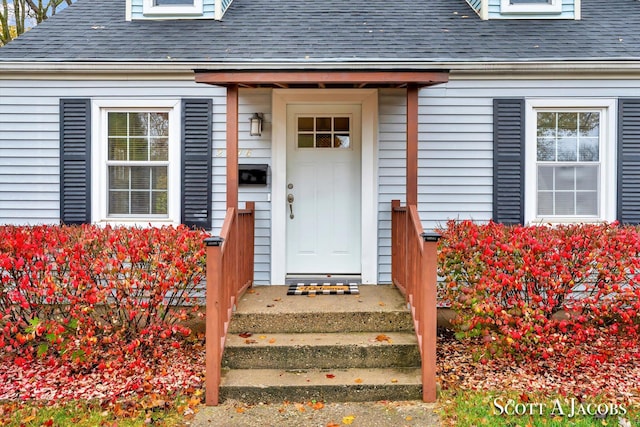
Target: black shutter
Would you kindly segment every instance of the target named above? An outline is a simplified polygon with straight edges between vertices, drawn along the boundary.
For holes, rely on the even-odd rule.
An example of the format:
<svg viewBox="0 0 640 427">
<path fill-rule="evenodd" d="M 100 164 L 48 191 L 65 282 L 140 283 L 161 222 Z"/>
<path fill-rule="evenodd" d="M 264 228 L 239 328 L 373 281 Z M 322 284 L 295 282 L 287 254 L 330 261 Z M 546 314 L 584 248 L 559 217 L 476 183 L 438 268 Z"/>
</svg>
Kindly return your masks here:
<svg viewBox="0 0 640 427">
<path fill-rule="evenodd" d="M 66 224 L 79 224 L 91 222 L 91 173 L 90 169 L 91 159 L 90 143 L 91 125 L 91 107 L 89 99 L 60 99 L 60 220 Z"/>
<path fill-rule="evenodd" d="M 182 201 L 181 222 L 191 227 L 211 229 L 211 210 L 212 200 L 211 177 L 212 155 L 212 101 L 208 99 L 182 99 Z"/>
<path fill-rule="evenodd" d="M 493 175 L 493 221 L 508 224 L 522 224 L 524 220 L 524 149 L 525 127 L 524 99 L 494 99 L 494 130 Z"/>
<path fill-rule="evenodd" d="M 620 222 L 626 224 L 640 224 L 640 98 L 635 99 L 619 99 L 618 132 L 618 146 L 617 217 Z"/>
</svg>

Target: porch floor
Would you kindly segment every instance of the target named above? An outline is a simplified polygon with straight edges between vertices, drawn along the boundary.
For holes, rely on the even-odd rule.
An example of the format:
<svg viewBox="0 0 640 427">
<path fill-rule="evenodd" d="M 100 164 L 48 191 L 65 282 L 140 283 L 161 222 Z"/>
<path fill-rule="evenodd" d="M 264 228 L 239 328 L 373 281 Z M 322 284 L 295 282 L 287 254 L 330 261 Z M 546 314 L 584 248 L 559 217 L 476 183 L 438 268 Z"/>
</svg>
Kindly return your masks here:
<svg viewBox="0 0 640 427">
<path fill-rule="evenodd" d="M 405 300 L 395 286 L 387 285 L 359 285 L 360 294 L 350 295 L 319 295 L 315 296 L 287 295 L 288 286 L 272 285 L 257 285 L 248 290 L 238 302 L 238 310 L 245 314 L 256 313 L 267 313 L 271 314 L 280 313 L 303 314 L 328 312 L 333 313 L 348 312 L 352 313 L 363 312 L 393 313 L 406 308 Z"/>
</svg>

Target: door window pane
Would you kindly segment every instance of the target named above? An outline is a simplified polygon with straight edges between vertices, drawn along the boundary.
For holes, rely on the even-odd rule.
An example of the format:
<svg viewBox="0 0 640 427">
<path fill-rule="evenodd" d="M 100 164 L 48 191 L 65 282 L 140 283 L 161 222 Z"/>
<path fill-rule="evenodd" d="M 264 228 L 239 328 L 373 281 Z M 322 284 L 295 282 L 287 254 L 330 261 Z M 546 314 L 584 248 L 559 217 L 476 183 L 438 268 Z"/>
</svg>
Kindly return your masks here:
<svg viewBox="0 0 640 427">
<path fill-rule="evenodd" d="M 314 118 L 312 117 L 299 117 L 298 120 L 298 131 L 301 132 L 310 132 L 314 131 Z"/>
<path fill-rule="evenodd" d="M 316 147 L 319 148 L 331 148 L 332 146 L 332 139 L 331 134 L 317 134 L 316 137 Z"/>
<path fill-rule="evenodd" d="M 316 131 L 322 132 L 331 131 L 332 129 L 332 122 L 331 118 L 325 117 L 319 117 L 317 118 L 316 119 Z"/>
<path fill-rule="evenodd" d="M 297 148 L 336 148 L 347 149 L 351 147 L 350 123 L 351 123 L 350 117 L 342 117 L 320 116 L 315 117 L 307 116 L 297 117 Z"/>
</svg>

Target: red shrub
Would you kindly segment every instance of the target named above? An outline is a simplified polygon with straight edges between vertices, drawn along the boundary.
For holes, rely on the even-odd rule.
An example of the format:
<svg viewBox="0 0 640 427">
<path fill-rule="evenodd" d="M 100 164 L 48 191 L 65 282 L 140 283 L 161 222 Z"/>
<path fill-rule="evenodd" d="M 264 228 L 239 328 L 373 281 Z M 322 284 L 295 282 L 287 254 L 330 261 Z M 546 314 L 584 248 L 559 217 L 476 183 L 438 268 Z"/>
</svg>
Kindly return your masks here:
<svg viewBox="0 0 640 427">
<path fill-rule="evenodd" d="M 28 227 L 0 226 L 0 276 L 2 283 L 0 291 L 0 348 L 24 362 L 38 355 L 58 356 L 86 366 L 96 364 L 101 356 L 110 355 L 120 359 L 127 353 L 136 354 L 152 353 L 158 340 L 172 340 L 189 334 L 189 330 L 178 323 L 198 309 L 193 298 L 203 276 L 205 259 L 204 232 L 191 230 L 185 227 L 139 228 L 86 226 L 38 226 Z"/>
<path fill-rule="evenodd" d="M 444 279 L 444 297 L 458 314 L 455 323 L 459 337 L 476 337 L 485 343 L 490 354 L 505 352 L 524 357 L 573 356 L 571 348 L 584 343 L 597 341 L 600 349 L 636 344 L 640 335 L 640 233 L 637 227 L 622 227 L 615 224 L 595 224 L 556 226 L 506 226 L 494 223 L 479 225 L 470 221 L 452 222 L 443 233 L 439 257 L 439 273 Z"/>
</svg>

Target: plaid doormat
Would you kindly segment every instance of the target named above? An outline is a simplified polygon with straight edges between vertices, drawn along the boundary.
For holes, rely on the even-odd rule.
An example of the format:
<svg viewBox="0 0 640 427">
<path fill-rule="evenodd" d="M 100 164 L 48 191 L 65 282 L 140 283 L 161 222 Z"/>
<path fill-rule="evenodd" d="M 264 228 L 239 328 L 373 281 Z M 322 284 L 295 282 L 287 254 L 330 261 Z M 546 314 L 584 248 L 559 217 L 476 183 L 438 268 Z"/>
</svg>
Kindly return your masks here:
<svg viewBox="0 0 640 427">
<path fill-rule="evenodd" d="M 289 284 L 287 295 L 334 295 L 355 294 L 359 294 L 358 283 L 338 282 L 331 283 L 322 281 L 303 281 L 297 280 Z"/>
</svg>

